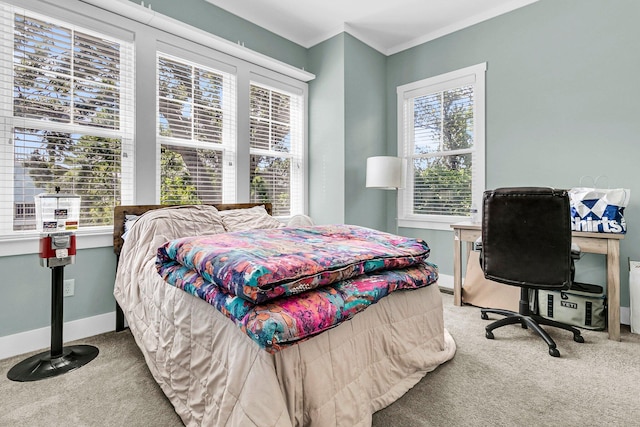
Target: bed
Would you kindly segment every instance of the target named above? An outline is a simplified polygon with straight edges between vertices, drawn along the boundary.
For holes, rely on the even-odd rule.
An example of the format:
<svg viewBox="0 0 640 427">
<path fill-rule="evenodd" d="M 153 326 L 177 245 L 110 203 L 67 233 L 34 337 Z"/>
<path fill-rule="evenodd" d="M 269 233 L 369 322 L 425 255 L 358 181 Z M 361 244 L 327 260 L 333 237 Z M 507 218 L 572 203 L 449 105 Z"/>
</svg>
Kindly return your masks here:
<svg viewBox="0 0 640 427">
<path fill-rule="evenodd" d="M 342 322 L 293 342 L 273 345 L 251 339 L 247 331 L 209 303 L 178 287 L 168 285 L 157 271 L 158 248 L 175 239 L 219 235 L 219 240 L 242 232 L 226 233 L 225 223 L 218 219 L 216 213 L 258 208 L 254 204 L 170 207 L 154 205 L 117 207 L 115 213 L 114 249 L 119 258 L 114 295 L 154 377 L 186 425 L 229 426 L 371 426 L 372 414 L 397 400 L 429 372 L 453 357 L 456 345 L 444 327 L 442 302 L 437 283 L 409 290 L 395 291 Z M 139 216 L 135 225 L 128 229 L 126 241 L 122 240 L 126 217 Z M 307 294 L 292 290 L 297 298 Z M 271 208 L 268 204 L 263 207 L 269 214 Z M 284 228 L 281 233 L 295 232 Z"/>
</svg>

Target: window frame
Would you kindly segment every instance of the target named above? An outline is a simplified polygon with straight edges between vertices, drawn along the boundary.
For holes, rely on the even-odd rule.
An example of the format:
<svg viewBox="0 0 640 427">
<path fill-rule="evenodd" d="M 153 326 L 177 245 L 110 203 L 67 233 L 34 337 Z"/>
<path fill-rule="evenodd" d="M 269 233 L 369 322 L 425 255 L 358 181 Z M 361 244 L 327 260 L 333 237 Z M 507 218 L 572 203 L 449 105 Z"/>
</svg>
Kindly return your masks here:
<svg viewBox="0 0 640 427">
<path fill-rule="evenodd" d="M 121 27 L 115 27 L 107 23 L 107 16 L 101 12 L 91 17 L 74 10 L 37 1 L 27 0 L 18 4 L 4 0 L 1 5 L 3 16 L 7 14 L 12 16 L 2 23 L 11 25 L 2 32 L 14 33 L 15 15 L 25 15 L 65 27 L 72 27 L 84 34 L 91 36 L 105 37 L 121 44 L 128 44 L 120 54 L 121 61 L 124 57 L 131 62 L 125 65 L 126 72 L 120 75 L 124 79 L 130 79 L 131 88 L 120 90 L 120 122 L 121 130 L 117 131 L 111 129 L 70 123 L 49 122 L 33 118 L 13 116 L 13 84 L 3 86 L 0 107 L 2 114 L 0 132 L 13 141 L 13 128 L 51 129 L 72 134 L 79 134 L 121 139 L 121 177 L 120 188 L 122 204 L 130 204 L 134 197 L 134 164 L 135 106 L 133 100 L 135 89 L 135 46 L 134 33 Z M 13 230 L 13 220 L 8 224 L 4 224 L 0 232 L 0 256 L 38 253 L 37 241 L 41 235 L 35 230 Z M 112 243 L 112 225 L 82 227 L 76 231 L 78 249 L 108 246 Z M 15 162 L 14 146 L 12 142 L 0 151 L 0 164 L 7 174 L 13 174 Z M 4 49 L 2 66 L 13 68 L 14 42 L 12 38 L 1 42 Z M 0 213 L 6 218 L 13 217 L 15 196 L 2 195 L 0 199 Z M 10 191 L 14 192 L 12 183 Z"/>
<path fill-rule="evenodd" d="M 261 155 L 286 158 L 290 159 L 290 211 L 288 216 L 278 216 L 283 219 L 290 218 L 297 214 L 305 214 L 307 209 L 306 172 L 307 134 L 306 129 L 307 107 L 306 90 L 298 86 L 293 86 L 284 82 L 252 73 L 250 77 L 249 88 L 254 85 L 289 96 L 297 105 L 299 117 L 293 118 L 290 124 L 291 140 L 291 151 L 285 152 L 256 148 L 249 146 L 249 159 L 254 155 Z"/>
<path fill-rule="evenodd" d="M 161 151 L 163 145 L 174 146 L 179 146 L 192 149 L 198 149 L 220 151 L 222 155 L 223 168 L 222 173 L 222 203 L 235 203 L 237 196 L 236 188 L 237 176 L 237 137 L 238 131 L 237 68 L 208 55 L 199 54 L 183 49 L 179 49 L 169 44 L 159 43 L 156 52 L 156 67 L 155 71 L 156 85 L 155 91 L 156 121 L 156 143 L 157 147 L 156 162 L 156 203 L 160 203 L 162 190 Z M 225 91 L 231 91 L 224 94 L 233 98 L 230 105 L 222 105 L 230 108 L 225 115 L 223 131 L 222 143 L 214 147 L 208 143 L 193 139 L 189 140 L 161 135 L 159 127 L 159 94 L 157 84 L 159 77 L 159 71 L 158 66 L 159 58 L 164 57 L 187 65 L 208 68 L 213 72 L 223 74 L 225 81 L 223 85 Z"/>
<path fill-rule="evenodd" d="M 474 91 L 474 103 L 473 107 L 474 123 L 474 139 L 473 148 L 449 152 L 448 154 L 462 154 L 470 151 L 472 158 L 472 206 L 480 207 L 485 185 L 485 76 L 487 66 L 485 62 L 403 85 L 397 87 L 397 111 L 398 137 L 397 144 L 398 156 L 406 160 L 407 167 L 405 171 L 405 187 L 398 190 L 397 201 L 397 219 L 399 227 L 441 230 L 451 230 L 450 225 L 457 222 L 470 220 L 470 215 L 445 215 L 417 214 L 413 213 L 413 199 L 414 189 L 413 168 L 411 164 L 412 154 L 407 152 L 409 146 L 413 147 L 413 143 L 406 140 L 413 137 L 413 118 L 409 121 L 405 119 L 409 113 L 406 106 L 409 101 L 421 96 L 437 93 L 467 85 L 473 85 Z M 413 116 L 413 108 L 409 114 Z"/>
</svg>

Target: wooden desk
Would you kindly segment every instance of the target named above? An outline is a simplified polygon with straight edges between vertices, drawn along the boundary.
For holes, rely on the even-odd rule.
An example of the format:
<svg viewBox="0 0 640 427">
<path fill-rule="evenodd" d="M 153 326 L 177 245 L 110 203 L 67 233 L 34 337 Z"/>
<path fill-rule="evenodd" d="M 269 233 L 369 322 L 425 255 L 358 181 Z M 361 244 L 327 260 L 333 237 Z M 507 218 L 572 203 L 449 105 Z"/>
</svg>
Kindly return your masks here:
<svg viewBox="0 0 640 427">
<path fill-rule="evenodd" d="M 620 341 L 620 268 L 619 241 L 624 238 L 624 234 L 578 232 L 572 232 L 573 242 L 580 246 L 581 252 L 606 255 L 607 265 L 607 289 L 608 329 L 609 339 Z M 463 222 L 450 225 L 454 232 L 454 305 L 461 306 L 462 276 L 462 242 L 466 242 L 466 255 L 468 259 L 472 244 L 481 234 L 481 225 L 469 222 Z"/>
</svg>

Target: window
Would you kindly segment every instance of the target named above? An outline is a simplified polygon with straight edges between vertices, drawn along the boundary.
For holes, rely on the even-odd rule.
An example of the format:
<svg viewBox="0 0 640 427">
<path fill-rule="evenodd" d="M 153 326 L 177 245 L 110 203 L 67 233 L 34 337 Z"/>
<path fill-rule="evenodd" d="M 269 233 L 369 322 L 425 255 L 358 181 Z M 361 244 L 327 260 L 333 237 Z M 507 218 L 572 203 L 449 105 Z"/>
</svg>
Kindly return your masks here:
<svg viewBox="0 0 640 427">
<path fill-rule="evenodd" d="M 158 53 L 158 139 L 161 148 L 160 173 L 160 202 L 164 204 L 237 202 L 236 181 L 249 183 L 249 202 L 272 203 L 274 216 L 288 216 L 304 212 L 303 173 L 303 95 L 294 89 L 287 91 L 262 83 L 271 79 L 261 77 L 258 82 L 245 81 L 249 88 L 249 99 L 240 101 L 241 105 L 248 106 L 248 134 L 237 129 L 236 118 L 236 75 L 218 68 L 225 68 L 224 63 L 214 68 L 163 53 Z M 238 133 L 249 136 L 249 158 L 237 159 L 236 141 Z M 236 175 L 243 169 L 237 167 L 238 160 L 249 164 L 249 177 L 241 179 Z"/>
<path fill-rule="evenodd" d="M 274 216 L 289 216 L 302 213 L 304 208 L 302 187 L 303 175 L 303 99 L 301 95 L 290 93 L 252 82 L 250 89 L 250 202 L 271 202 Z"/>
<path fill-rule="evenodd" d="M 2 189 L 0 193 L 0 235 L 8 236 L 35 229 L 34 195 L 45 192 L 52 193 L 57 185 L 63 192 L 82 196 L 80 228 L 112 226 L 113 206 L 132 201 L 132 179 L 131 160 L 126 157 L 132 153 L 133 129 L 133 79 L 132 74 L 133 44 L 70 24 L 0 4 L 2 43 L 4 48 L 0 57 L 1 81 L 0 113 L 2 141 L 11 141 L 0 150 Z"/>
<path fill-rule="evenodd" d="M 0 255 L 36 252 L 34 195 L 52 191 L 56 188 L 82 196 L 81 229 L 77 232 L 81 248 L 109 246 L 114 204 L 271 202 L 277 215 L 305 213 L 306 83 L 313 75 L 182 23 L 178 23 L 135 4 L 98 8 L 86 2 L 63 2 L 10 0 L 13 6 L 0 0 L 0 189 Z M 257 98 L 264 95 L 267 103 L 258 108 Z M 260 143 L 262 130 L 271 136 Z M 252 104 L 259 112 L 250 118 Z"/>
<path fill-rule="evenodd" d="M 160 204 L 211 203 L 235 202 L 235 78 L 231 74 L 160 53 L 157 60 L 158 80 L 157 104 L 158 108 L 158 142 L 161 148 L 160 165 Z"/>
<path fill-rule="evenodd" d="M 486 63 L 398 87 L 398 151 L 400 156 L 407 159 L 406 188 L 399 191 L 398 200 L 399 226 L 423 228 L 449 229 L 449 224 L 469 218 L 469 212 L 472 205 L 479 206 L 484 188 L 484 77 Z"/>
</svg>

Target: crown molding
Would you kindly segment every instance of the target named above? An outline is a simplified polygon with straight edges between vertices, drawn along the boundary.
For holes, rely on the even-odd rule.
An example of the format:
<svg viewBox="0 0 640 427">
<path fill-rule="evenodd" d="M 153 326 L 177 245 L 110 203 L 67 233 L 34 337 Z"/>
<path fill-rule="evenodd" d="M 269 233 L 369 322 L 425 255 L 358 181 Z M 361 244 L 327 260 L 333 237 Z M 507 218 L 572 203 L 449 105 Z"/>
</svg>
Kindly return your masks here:
<svg viewBox="0 0 640 427">
<path fill-rule="evenodd" d="M 203 44 L 224 53 L 301 81 L 306 82 L 314 79 L 315 75 L 304 70 L 282 62 L 238 44 L 229 41 L 223 38 L 152 10 L 150 7 L 145 7 L 127 0 L 80 0 L 80 1 L 127 18 L 183 38 Z"/>
</svg>

